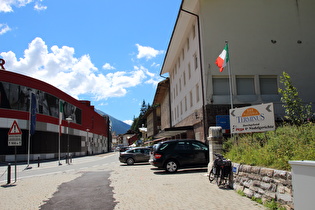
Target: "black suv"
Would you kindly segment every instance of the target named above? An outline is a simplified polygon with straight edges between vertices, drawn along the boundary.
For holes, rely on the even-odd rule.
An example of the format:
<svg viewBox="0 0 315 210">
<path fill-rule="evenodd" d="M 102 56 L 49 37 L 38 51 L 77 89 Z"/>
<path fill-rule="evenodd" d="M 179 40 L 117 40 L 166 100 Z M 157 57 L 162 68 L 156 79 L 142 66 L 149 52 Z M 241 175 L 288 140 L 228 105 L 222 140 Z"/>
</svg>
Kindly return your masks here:
<svg viewBox="0 0 315 210">
<path fill-rule="evenodd" d="M 195 140 L 189 140 L 183 139 L 185 140 L 171 140 L 159 143 L 153 146 L 153 150 L 149 163 L 154 166 L 165 170 L 172 173 L 177 171 L 179 168 L 200 167 L 207 166 L 209 162 L 209 150 L 207 145 L 199 141 Z"/>
</svg>

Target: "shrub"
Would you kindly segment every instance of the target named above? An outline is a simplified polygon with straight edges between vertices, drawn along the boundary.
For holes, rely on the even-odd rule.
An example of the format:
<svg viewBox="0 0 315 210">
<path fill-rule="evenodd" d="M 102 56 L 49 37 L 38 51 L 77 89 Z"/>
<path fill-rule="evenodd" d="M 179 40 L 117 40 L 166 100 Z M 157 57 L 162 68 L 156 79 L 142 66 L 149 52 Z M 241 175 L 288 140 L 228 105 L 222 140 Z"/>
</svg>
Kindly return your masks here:
<svg viewBox="0 0 315 210">
<path fill-rule="evenodd" d="M 235 162 L 251 165 L 255 165 L 284 170 L 290 170 L 289 160 L 315 160 L 315 124 L 309 123 L 299 127 L 297 126 L 289 125 L 278 127 L 275 131 L 271 131 L 263 133 L 243 134 L 239 135 L 237 139 L 235 138 L 228 139 L 228 141 L 224 143 L 223 147 L 227 150 L 225 156 Z"/>
</svg>

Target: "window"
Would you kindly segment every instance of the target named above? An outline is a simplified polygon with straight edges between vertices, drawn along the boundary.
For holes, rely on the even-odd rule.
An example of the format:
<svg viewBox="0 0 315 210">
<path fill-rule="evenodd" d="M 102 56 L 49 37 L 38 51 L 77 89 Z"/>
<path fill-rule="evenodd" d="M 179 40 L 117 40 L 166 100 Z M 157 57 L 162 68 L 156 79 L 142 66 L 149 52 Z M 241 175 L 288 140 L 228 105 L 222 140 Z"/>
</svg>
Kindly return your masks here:
<svg viewBox="0 0 315 210">
<path fill-rule="evenodd" d="M 199 84 L 197 84 L 196 87 L 196 102 L 199 102 Z"/>
<path fill-rule="evenodd" d="M 190 47 L 189 44 L 190 46 L 189 39 L 190 38 L 187 38 L 187 50 L 188 52 Z"/>
<path fill-rule="evenodd" d="M 178 96 L 178 85 L 176 83 L 176 96 Z"/>
<path fill-rule="evenodd" d="M 180 151 L 186 150 L 190 150 L 190 147 L 189 142 L 178 142 L 174 149 L 177 150 L 182 150 Z"/>
<path fill-rule="evenodd" d="M 194 150 L 208 150 L 208 148 L 204 145 L 202 143 L 196 142 L 192 142 L 193 151 Z"/>
<path fill-rule="evenodd" d="M 184 79 L 183 83 L 184 81 L 184 87 L 186 84 L 186 74 L 184 70 L 183 75 L 183 81 Z"/>
<path fill-rule="evenodd" d="M 184 51 L 184 47 L 182 50 L 182 60 L 184 60 L 185 52 Z"/>
<path fill-rule="evenodd" d="M 182 105 L 182 100 L 180 103 L 180 113 L 182 116 L 183 112 Z"/>
<path fill-rule="evenodd" d="M 182 86 L 181 85 L 182 81 L 181 83 L 181 77 L 179 80 L 179 90 L 181 93 Z"/>
<path fill-rule="evenodd" d="M 184 100 L 185 112 L 187 111 L 187 97 L 185 95 Z"/>
<path fill-rule="evenodd" d="M 189 80 L 191 77 L 191 67 L 189 62 L 188 64 L 188 74 Z"/>
<path fill-rule="evenodd" d="M 276 76 L 260 76 L 259 80 L 260 86 L 260 91 L 261 95 L 277 95 L 278 93 L 277 79 Z"/>
<path fill-rule="evenodd" d="M 194 24 L 192 28 L 193 38 L 195 38 L 196 34 L 196 28 Z"/>
<path fill-rule="evenodd" d="M 194 54 L 194 63 L 195 71 L 198 67 L 198 59 L 197 54 Z"/>
<path fill-rule="evenodd" d="M 227 78 L 213 78 L 213 94 L 216 95 L 228 95 L 230 94 L 229 87 L 229 79 Z"/>
<path fill-rule="evenodd" d="M 175 100 L 176 96 L 175 87 L 174 89 L 173 87 L 173 97 Z"/>
<path fill-rule="evenodd" d="M 255 95 L 255 89 L 254 82 L 254 78 L 236 78 L 237 94 L 238 95 Z"/>
<path fill-rule="evenodd" d="M 192 91 L 190 91 L 190 107 L 194 106 L 193 105 L 193 98 Z"/>
</svg>

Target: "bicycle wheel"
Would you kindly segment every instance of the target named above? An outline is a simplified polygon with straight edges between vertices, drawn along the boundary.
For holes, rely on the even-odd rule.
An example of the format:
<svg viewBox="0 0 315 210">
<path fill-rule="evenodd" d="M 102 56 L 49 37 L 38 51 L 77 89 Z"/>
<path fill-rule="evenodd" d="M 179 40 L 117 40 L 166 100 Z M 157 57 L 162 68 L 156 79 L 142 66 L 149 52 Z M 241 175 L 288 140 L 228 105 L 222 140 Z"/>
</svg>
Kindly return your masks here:
<svg viewBox="0 0 315 210">
<path fill-rule="evenodd" d="M 220 169 L 217 174 L 216 176 L 216 180 L 217 186 L 220 186 L 223 179 L 224 179 L 223 175 L 223 171 L 220 167 Z"/>
<path fill-rule="evenodd" d="M 222 177 L 219 173 L 219 175 L 217 175 L 216 180 L 217 186 L 220 186 L 222 181 Z"/>
<path fill-rule="evenodd" d="M 209 178 L 210 184 L 215 178 L 215 176 L 213 172 L 213 168 L 212 168 L 209 174 Z"/>
</svg>

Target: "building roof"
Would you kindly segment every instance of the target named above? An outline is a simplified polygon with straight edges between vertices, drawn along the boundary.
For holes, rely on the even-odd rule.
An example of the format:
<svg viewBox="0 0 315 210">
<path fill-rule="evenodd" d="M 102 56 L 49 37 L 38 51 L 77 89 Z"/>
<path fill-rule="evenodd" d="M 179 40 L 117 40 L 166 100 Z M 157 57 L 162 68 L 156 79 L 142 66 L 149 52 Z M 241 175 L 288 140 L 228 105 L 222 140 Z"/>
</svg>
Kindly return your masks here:
<svg viewBox="0 0 315 210">
<path fill-rule="evenodd" d="M 188 26 L 191 21 L 195 20 L 196 17 L 186 12 L 183 12 L 183 10 L 188 11 L 192 13 L 196 13 L 196 7 L 199 1 L 183 0 L 179 10 L 177 18 L 172 34 L 164 60 L 161 70 L 160 75 L 162 75 L 166 73 L 169 73 L 173 67 L 173 63 L 176 62 L 177 54 L 178 51 L 181 51 L 181 48 L 179 48 L 185 40 L 182 37 L 187 33 L 185 32 L 191 30 Z"/>
</svg>

